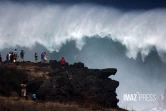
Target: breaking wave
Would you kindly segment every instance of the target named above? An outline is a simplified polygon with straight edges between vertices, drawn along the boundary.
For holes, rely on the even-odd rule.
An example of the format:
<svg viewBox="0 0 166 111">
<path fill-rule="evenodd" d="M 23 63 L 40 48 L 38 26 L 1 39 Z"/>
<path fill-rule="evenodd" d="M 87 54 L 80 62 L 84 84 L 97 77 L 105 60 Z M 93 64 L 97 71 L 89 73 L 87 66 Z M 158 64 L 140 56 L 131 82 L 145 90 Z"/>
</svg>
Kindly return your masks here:
<svg viewBox="0 0 166 111">
<path fill-rule="evenodd" d="M 144 59 L 154 47 L 162 57 L 166 51 L 166 30 L 166 9 L 157 9 L 146 11 L 138 11 L 126 12 L 112 8 L 95 5 L 79 4 L 79 5 L 45 4 L 36 4 L 28 3 L 24 4 L 14 3 L 2 3 L 0 6 L 0 49 L 1 49 L 19 46 L 24 47 L 33 48 L 36 43 L 40 44 L 47 48 L 50 52 L 57 51 L 68 41 L 75 40 L 76 46 L 80 51 L 85 44 L 86 44 L 85 37 L 99 37 L 103 38 L 108 37 L 115 41 L 119 42 L 127 48 L 126 55 L 130 58 L 136 58 L 139 51 Z"/>
</svg>

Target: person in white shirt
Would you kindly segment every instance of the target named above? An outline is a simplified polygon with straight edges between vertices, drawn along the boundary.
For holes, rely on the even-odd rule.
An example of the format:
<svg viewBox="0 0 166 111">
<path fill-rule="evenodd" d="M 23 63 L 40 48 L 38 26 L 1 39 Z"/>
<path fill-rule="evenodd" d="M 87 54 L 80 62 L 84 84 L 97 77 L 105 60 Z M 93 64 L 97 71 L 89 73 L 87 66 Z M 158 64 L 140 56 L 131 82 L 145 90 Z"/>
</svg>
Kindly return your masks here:
<svg viewBox="0 0 166 111">
<path fill-rule="evenodd" d="M 47 63 L 48 57 L 49 56 L 45 53 L 47 52 L 44 52 L 44 62 Z"/>
<path fill-rule="evenodd" d="M 9 62 L 11 59 L 11 52 L 9 52 L 8 57 Z"/>
</svg>

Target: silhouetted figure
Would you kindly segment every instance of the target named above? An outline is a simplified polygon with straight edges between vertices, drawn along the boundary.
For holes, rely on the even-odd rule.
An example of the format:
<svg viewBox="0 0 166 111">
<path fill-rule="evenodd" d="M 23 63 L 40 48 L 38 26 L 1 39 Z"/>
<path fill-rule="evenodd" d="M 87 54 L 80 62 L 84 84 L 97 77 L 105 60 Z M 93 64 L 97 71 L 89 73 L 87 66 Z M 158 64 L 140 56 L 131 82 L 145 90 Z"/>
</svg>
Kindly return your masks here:
<svg viewBox="0 0 166 111">
<path fill-rule="evenodd" d="M 6 57 L 6 62 L 9 62 L 9 54 L 7 54 Z"/>
<path fill-rule="evenodd" d="M 35 56 L 35 63 L 37 63 L 38 59 L 38 55 L 35 51 L 34 58 Z"/>
<path fill-rule="evenodd" d="M 24 50 L 21 50 L 20 54 L 21 60 L 22 63 L 24 60 L 24 54 L 25 54 Z"/>
<path fill-rule="evenodd" d="M 13 51 L 10 56 L 10 62 L 13 63 L 14 57 Z"/>
<path fill-rule="evenodd" d="M 66 61 L 63 56 L 60 61 L 61 67 L 62 68 L 64 68 L 66 63 Z"/>
<path fill-rule="evenodd" d="M 42 52 L 41 55 L 41 62 L 45 61 L 44 60 L 44 52 Z"/>
</svg>

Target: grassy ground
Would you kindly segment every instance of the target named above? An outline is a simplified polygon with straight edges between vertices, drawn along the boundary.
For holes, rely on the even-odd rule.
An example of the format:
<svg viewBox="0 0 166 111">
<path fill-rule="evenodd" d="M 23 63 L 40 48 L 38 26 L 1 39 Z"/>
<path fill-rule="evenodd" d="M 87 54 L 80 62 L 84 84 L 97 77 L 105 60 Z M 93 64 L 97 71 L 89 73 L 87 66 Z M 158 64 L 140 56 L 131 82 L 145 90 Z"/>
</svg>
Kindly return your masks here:
<svg viewBox="0 0 166 111">
<path fill-rule="evenodd" d="M 60 103 L 54 102 L 56 103 L 50 102 L 43 102 L 45 103 L 38 101 L 25 100 L 25 98 L 18 99 L 16 98 L 9 98 L 1 97 L 0 100 L 0 111 L 126 111 L 122 109 L 109 109 L 103 108 L 99 106 L 93 106 L 90 104 L 80 104 L 82 105 L 75 103 Z"/>
</svg>

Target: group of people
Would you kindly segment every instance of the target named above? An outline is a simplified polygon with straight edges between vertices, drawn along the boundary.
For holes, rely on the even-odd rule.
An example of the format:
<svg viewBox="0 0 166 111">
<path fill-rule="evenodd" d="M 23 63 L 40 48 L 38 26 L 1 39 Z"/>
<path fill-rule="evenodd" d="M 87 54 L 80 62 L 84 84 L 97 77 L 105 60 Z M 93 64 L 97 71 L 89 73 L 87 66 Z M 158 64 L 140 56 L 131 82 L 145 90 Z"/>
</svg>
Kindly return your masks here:
<svg viewBox="0 0 166 111">
<path fill-rule="evenodd" d="M 15 49 L 14 52 L 9 52 L 6 56 L 6 62 L 11 62 L 12 63 L 17 61 L 18 57 L 19 57 L 17 53 L 17 49 Z"/>
<path fill-rule="evenodd" d="M 18 61 L 19 55 L 18 57 L 17 50 L 16 48 L 14 51 L 15 52 L 9 52 L 6 56 L 6 61 L 4 62 L 12 63 Z M 25 54 L 23 50 L 21 50 L 20 55 L 21 62 L 22 61 L 24 61 L 24 54 Z M 0 64 L 2 61 L 2 57 L 0 53 Z"/>
<path fill-rule="evenodd" d="M 41 62 L 47 63 L 48 61 L 48 56 L 46 52 L 42 52 L 41 55 Z M 35 59 L 36 64 L 38 61 L 38 55 L 36 51 L 34 55 Z"/>
<path fill-rule="evenodd" d="M 24 57 L 25 53 L 24 50 L 21 50 L 20 55 L 20 60 L 17 52 L 17 49 L 15 49 L 14 52 L 9 52 L 6 56 L 6 62 L 11 63 L 19 61 L 22 62 L 24 61 Z M 42 52 L 41 55 L 41 62 L 44 63 L 48 63 L 48 56 L 46 52 Z M 66 61 L 64 57 L 62 57 L 60 61 L 60 65 L 62 65 L 59 67 L 64 68 L 65 67 Z M 36 51 L 34 55 L 35 61 L 36 64 L 38 61 L 38 54 Z M 2 61 L 2 57 L 0 53 L 0 64 Z"/>
<path fill-rule="evenodd" d="M 25 53 L 24 50 L 21 50 L 20 55 L 19 57 L 17 51 L 17 50 L 16 48 L 13 52 L 9 52 L 6 56 L 6 62 L 11 63 L 19 61 L 22 62 L 24 61 L 24 57 Z M 26 82 L 23 82 L 21 85 L 21 96 L 28 98 L 27 97 L 27 92 L 26 88 L 27 88 Z M 41 62 L 47 63 L 48 59 L 48 56 L 46 52 L 42 52 L 41 55 Z M 60 62 L 60 68 L 63 69 L 65 68 L 66 61 L 64 57 L 63 56 L 59 62 Z M 34 55 L 35 59 L 36 64 L 38 61 L 38 54 L 36 51 Z M 37 98 L 35 92 L 32 96 L 33 100 L 37 100 L 35 99 Z M 2 57 L 0 53 L 0 64 L 2 61 Z M 20 57 L 20 60 L 19 58 Z"/>
<path fill-rule="evenodd" d="M 46 52 L 42 52 L 41 55 L 41 62 L 44 63 L 48 63 L 48 56 Z M 64 67 L 66 63 L 66 61 L 64 57 L 62 57 L 60 61 L 61 67 L 61 68 L 65 68 Z M 38 55 L 36 51 L 34 55 L 35 59 L 35 63 L 39 62 L 38 61 Z"/>
<path fill-rule="evenodd" d="M 20 56 L 18 55 L 17 50 L 16 48 L 14 51 L 15 52 L 9 52 L 6 56 L 6 61 L 5 62 L 11 63 L 19 61 L 19 62 L 23 62 L 24 61 L 24 57 L 25 53 L 23 49 L 22 51 L 21 49 Z M 47 63 L 48 61 L 48 56 L 46 52 L 42 52 L 41 55 L 41 62 Z M 38 55 L 36 51 L 34 55 L 35 59 L 35 62 L 38 62 Z M 2 61 L 2 57 L 0 53 L 0 64 Z"/>
</svg>

